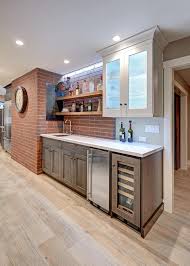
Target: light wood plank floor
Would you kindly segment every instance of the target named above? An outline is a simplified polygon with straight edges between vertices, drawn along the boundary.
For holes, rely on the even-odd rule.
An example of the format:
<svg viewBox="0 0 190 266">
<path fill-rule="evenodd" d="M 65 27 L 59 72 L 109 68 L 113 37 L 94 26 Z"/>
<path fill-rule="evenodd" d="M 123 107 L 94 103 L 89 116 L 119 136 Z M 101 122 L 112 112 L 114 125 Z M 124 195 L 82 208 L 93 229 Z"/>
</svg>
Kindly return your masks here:
<svg viewBox="0 0 190 266">
<path fill-rule="evenodd" d="M 107 265 L 190 265 L 190 172 L 181 171 L 177 173 L 176 178 L 175 207 L 175 212 L 171 215 L 164 213 L 144 240 L 135 232 L 130 229 L 119 221 L 111 218 L 91 205 L 84 199 L 78 195 L 44 175 L 37 176 L 12 160 L 7 154 L 0 150 L 0 266 L 14 265 L 25 266 L 30 265 L 34 266 L 47 265 L 62 266 L 87 265 Z"/>
</svg>

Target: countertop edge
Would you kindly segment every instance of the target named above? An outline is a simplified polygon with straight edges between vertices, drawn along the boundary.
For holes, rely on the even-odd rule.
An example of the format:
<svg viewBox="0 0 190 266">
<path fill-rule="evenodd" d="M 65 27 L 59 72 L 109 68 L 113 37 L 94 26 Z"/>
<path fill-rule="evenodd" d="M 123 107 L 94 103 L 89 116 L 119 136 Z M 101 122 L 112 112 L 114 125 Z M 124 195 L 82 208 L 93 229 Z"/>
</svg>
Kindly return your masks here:
<svg viewBox="0 0 190 266">
<path fill-rule="evenodd" d="M 45 138 L 52 139 L 58 141 L 66 142 L 69 143 L 76 144 L 88 147 L 101 149 L 104 150 L 113 152 L 123 154 L 132 156 L 142 158 L 144 158 L 162 150 L 163 150 L 163 147 L 159 146 L 161 147 L 155 148 L 154 150 L 141 154 L 143 153 L 140 153 L 128 151 L 118 149 L 104 146 L 104 145 L 102 146 L 98 144 L 90 144 L 82 142 L 82 141 L 65 139 L 57 138 L 57 137 L 46 134 L 41 134 L 40 137 Z"/>
</svg>

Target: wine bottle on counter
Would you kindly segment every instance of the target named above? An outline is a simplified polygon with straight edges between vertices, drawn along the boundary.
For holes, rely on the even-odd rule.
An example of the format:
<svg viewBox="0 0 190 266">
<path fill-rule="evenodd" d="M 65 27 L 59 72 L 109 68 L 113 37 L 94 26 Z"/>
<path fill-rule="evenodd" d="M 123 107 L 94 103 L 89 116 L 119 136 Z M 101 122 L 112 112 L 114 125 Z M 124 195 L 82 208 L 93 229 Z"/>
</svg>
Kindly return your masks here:
<svg viewBox="0 0 190 266">
<path fill-rule="evenodd" d="M 129 123 L 128 136 L 128 142 L 133 142 L 133 133 L 132 126 L 132 122 L 130 119 Z"/>
<path fill-rule="evenodd" d="M 125 142 L 126 140 L 125 128 L 123 126 L 123 122 L 121 122 L 121 126 L 119 131 L 119 135 L 120 141 Z"/>
</svg>

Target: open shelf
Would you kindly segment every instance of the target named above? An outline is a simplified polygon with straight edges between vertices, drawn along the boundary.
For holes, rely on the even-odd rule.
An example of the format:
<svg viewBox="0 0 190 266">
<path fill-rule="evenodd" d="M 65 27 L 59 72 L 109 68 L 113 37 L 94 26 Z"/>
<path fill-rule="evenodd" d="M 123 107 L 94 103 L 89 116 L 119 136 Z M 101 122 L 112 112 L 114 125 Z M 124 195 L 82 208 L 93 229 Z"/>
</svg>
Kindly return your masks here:
<svg viewBox="0 0 190 266">
<path fill-rule="evenodd" d="M 86 98 L 95 97 L 102 96 L 102 91 L 93 91 L 95 92 L 90 92 L 77 95 L 71 96 L 65 96 L 57 97 L 56 100 L 65 100 L 63 101 L 67 100 L 78 99 L 82 98 Z"/>
<path fill-rule="evenodd" d="M 92 112 L 57 112 L 56 115 L 59 116 L 102 116 L 102 112 L 94 111 L 90 111 Z"/>
</svg>

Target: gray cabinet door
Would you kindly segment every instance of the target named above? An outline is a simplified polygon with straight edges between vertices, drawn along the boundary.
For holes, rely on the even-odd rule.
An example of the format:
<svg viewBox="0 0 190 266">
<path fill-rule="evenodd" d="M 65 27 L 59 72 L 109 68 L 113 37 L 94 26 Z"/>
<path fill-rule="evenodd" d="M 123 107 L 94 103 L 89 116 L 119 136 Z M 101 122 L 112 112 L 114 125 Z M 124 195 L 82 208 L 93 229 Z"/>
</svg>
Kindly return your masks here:
<svg viewBox="0 0 190 266">
<path fill-rule="evenodd" d="M 51 146 L 51 176 L 58 180 L 59 181 L 61 181 L 61 149 L 57 148 L 53 146 L 52 148 Z"/>
<path fill-rule="evenodd" d="M 74 166 L 75 164 L 74 170 L 75 168 L 74 175 L 74 186 L 75 190 L 76 190 L 83 195 L 86 196 L 87 192 L 87 157 L 82 155 L 76 154 L 74 160 Z"/>
<path fill-rule="evenodd" d="M 140 227 L 140 159 L 130 157 L 116 154 L 112 154 L 112 212 L 113 212 L 125 219 L 129 222 L 133 224 L 138 227 Z"/>
<path fill-rule="evenodd" d="M 62 182 L 71 187 L 73 187 L 74 170 L 74 160 L 73 153 L 69 151 L 64 151 L 63 149 L 62 156 Z"/>
<path fill-rule="evenodd" d="M 43 150 L 42 161 L 42 166 L 43 170 L 46 174 L 51 175 L 51 151 L 50 147 L 46 146 L 43 146 Z"/>
</svg>

